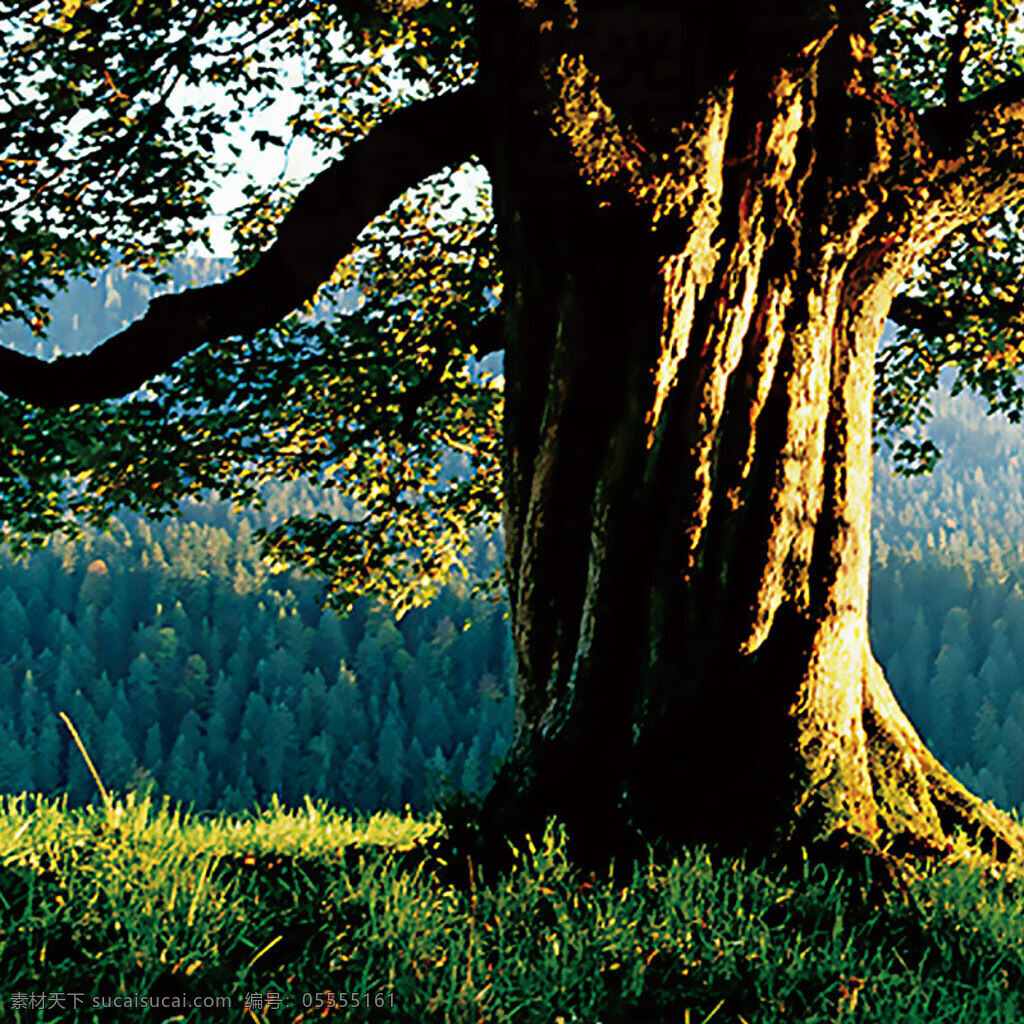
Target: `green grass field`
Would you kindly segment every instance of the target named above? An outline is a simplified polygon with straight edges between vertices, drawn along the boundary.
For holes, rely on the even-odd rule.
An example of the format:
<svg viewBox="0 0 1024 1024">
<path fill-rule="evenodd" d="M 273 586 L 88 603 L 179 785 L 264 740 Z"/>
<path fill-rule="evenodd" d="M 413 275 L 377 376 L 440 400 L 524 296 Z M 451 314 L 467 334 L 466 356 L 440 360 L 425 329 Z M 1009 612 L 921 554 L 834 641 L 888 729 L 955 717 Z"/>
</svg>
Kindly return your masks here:
<svg viewBox="0 0 1024 1024">
<path fill-rule="evenodd" d="M 131 794 L 99 807 L 71 811 L 59 802 L 13 797 L 0 803 L 0 1021 L 343 1021 L 739 1024 L 866 1022 L 995 1024 L 1024 1021 L 1024 894 L 982 865 L 938 865 L 903 892 L 871 897 L 837 871 L 808 863 L 786 872 L 690 850 L 673 860 L 619 865 L 602 877 L 580 875 L 568 860 L 560 829 L 521 843 L 511 872 L 454 887 L 432 851 L 443 830 L 440 822 L 381 815 L 359 821 L 320 805 L 292 811 L 277 806 L 243 818 L 197 817 Z"/>
</svg>

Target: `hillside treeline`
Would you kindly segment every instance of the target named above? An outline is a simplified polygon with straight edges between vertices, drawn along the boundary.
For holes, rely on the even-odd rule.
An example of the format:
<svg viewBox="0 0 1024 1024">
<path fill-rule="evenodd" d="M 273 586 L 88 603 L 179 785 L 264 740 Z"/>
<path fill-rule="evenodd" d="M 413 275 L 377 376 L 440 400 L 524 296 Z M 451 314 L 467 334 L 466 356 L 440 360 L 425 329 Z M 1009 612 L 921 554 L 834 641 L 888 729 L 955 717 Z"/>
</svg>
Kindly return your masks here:
<svg viewBox="0 0 1024 1024">
<path fill-rule="evenodd" d="M 73 804 L 91 800 L 97 789 L 56 713 L 67 711 L 109 789 L 150 787 L 200 808 L 242 809 L 277 794 L 287 803 L 300 803 L 306 794 L 360 811 L 406 806 L 426 811 L 451 789 L 481 794 L 508 743 L 511 717 L 509 640 L 501 606 L 469 598 L 466 584 L 453 584 L 427 609 L 412 611 L 398 623 L 388 609 L 364 599 L 345 617 L 319 608 L 316 585 L 293 574 L 270 575 L 258 558 L 251 520 L 218 507 L 187 510 L 184 519 L 153 523 L 128 515 L 114 522 L 108 535 L 92 533 L 76 544 L 60 540 L 20 561 L 0 555 L 0 791 L 67 792 Z M 322 507 L 323 498 L 296 484 L 271 491 L 268 510 Z M 479 569 L 497 556 L 493 544 L 480 541 Z"/>
<path fill-rule="evenodd" d="M 454 789 L 483 792 L 512 735 L 511 656 L 504 608 L 470 599 L 464 584 L 454 584 L 431 606 L 398 621 L 382 606 L 363 600 L 347 618 L 319 609 L 316 584 L 292 574 L 271 575 L 259 561 L 252 538 L 256 515 L 231 516 L 223 506 L 190 506 L 181 520 L 154 524 L 122 515 L 107 536 L 90 533 L 75 545 L 60 539 L 21 562 L 0 551 L 0 791 L 68 792 L 74 803 L 92 798 L 94 786 L 55 713 L 65 709 L 76 724 L 109 786 L 146 785 L 202 807 L 235 809 L 278 793 L 291 802 L 306 794 L 357 809 L 408 805 L 423 810 Z M 929 433 L 946 455 L 929 477 L 894 478 L 885 451 L 876 458 L 871 623 L 874 646 L 912 720 L 940 758 L 972 787 L 1006 807 L 1024 806 L 1024 430 L 1002 419 L 985 417 L 979 401 L 938 397 Z M 94 285 L 78 284 L 54 301 L 51 336 L 63 351 L 80 351 L 142 313 L 153 287 L 146 279 L 111 268 Z M 269 513 L 311 511 L 334 499 L 291 484 L 269 494 Z M 176 287 L 210 282 L 228 270 L 221 260 L 191 260 L 168 271 Z M 479 540 L 476 569 L 483 576 L 500 560 L 499 540 Z M 25 332 L 3 325 L 0 338 L 27 350 L 54 351 Z"/>
</svg>

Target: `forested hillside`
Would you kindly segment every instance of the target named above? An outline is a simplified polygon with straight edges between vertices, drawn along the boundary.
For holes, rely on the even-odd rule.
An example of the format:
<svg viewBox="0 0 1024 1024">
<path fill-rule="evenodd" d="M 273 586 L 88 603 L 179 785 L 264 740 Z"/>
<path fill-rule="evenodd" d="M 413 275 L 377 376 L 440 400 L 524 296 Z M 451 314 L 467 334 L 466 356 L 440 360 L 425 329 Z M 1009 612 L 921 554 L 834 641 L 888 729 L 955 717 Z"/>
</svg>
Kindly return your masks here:
<svg viewBox="0 0 1024 1024">
<path fill-rule="evenodd" d="M 111 788 L 149 786 L 202 808 L 239 809 L 278 792 L 289 803 L 309 794 L 352 808 L 430 808 L 451 789 L 482 793 L 510 739 L 512 716 L 510 645 L 504 607 L 470 598 L 467 583 L 452 584 L 437 602 L 396 622 L 387 610 L 364 600 L 345 618 L 319 608 L 316 583 L 291 573 L 271 575 L 258 558 L 253 531 L 276 517 L 340 500 L 294 484 L 270 491 L 266 511 L 235 516 L 224 505 L 189 506 L 182 519 L 153 524 L 124 514 L 106 536 L 91 533 L 76 544 L 61 540 L 21 561 L 0 555 L 0 791 L 67 791 L 74 803 L 91 799 L 95 787 L 55 713 L 67 710 Z M 901 700 L 936 753 L 968 783 L 1004 806 L 1024 806 L 1024 437 L 1021 427 L 988 417 L 974 399 L 939 397 L 930 433 L 945 454 L 931 477 L 894 478 L 884 452 L 877 460 L 871 622 L 873 641 Z M 142 312 L 149 286 L 112 269 L 91 288 L 80 285 L 54 302 L 52 335 L 64 351 L 80 351 Z M 206 283 L 225 271 L 219 261 L 199 260 L 172 269 L 176 284 Z M 479 538 L 475 570 L 483 577 L 500 558 L 497 539 Z M 4 330 L 0 337 L 31 351 L 42 343 Z"/>
<path fill-rule="evenodd" d="M 981 401 L 965 395 L 955 399 L 939 396 L 929 434 L 945 454 L 931 475 L 912 478 L 892 477 L 889 461 L 881 455 L 876 463 L 871 621 L 872 639 L 897 694 L 933 750 L 966 783 L 1007 808 L 1024 805 L 1024 454 L 1024 428 L 999 417 L 985 417 Z"/>
<path fill-rule="evenodd" d="M 292 804 L 311 794 L 353 809 L 432 807 L 441 792 L 454 786 L 479 795 L 507 744 L 511 711 L 507 630 L 501 606 L 469 598 L 466 585 L 454 584 L 426 610 L 414 610 L 397 623 L 388 610 L 364 600 L 345 619 L 318 607 L 316 584 L 288 573 L 271 577 L 258 559 L 251 520 L 220 507 L 191 509 L 183 519 L 154 524 L 129 516 L 115 522 L 109 535 L 90 534 L 77 544 L 60 541 L 17 564 L 6 552 L 0 558 L 0 675 L 0 791 L 67 789 L 74 803 L 90 800 L 96 788 L 55 714 L 65 709 L 77 726 L 107 786 L 120 789 L 155 783 L 159 790 L 203 808 L 241 809 L 276 793 Z M 267 510 L 312 508 L 313 494 L 294 484 L 271 492 Z M 480 559 L 495 558 L 493 546 L 481 542 Z"/>
<path fill-rule="evenodd" d="M 290 514 L 338 510 L 338 498 L 293 483 L 269 489 L 263 511 L 233 516 L 224 504 L 188 505 L 181 519 L 150 523 L 125 513 L 106 536 L 89 531 L 79 543 L 59 539 L 22 560 L 0 553 L 0 792 L 66 790 L 75 804 L 93 798 L 96 788 L 56 713 L 67 710 L 110 789 L 149 786 L 201 808 L 241 809 L 276 793 L 289 803 L 311 794 L 353 809 L 432 808 L 442 793 L 456 789 L 479 795 L 508 744 L 511 723 L 510 654 L 504 610 L 498 604 L 469 598 L 469 585 L 457 580 L 427 610 L 414 610 L 397 623 L 389 611 L 364 599 L 344 618 L 320 609 L 317 583 L 290 573 L 271 575 L 259 559 L 253 531 Z M 64 352 L 87 348 L 142 312 L 150 294 L 147 281 L 112 268 L 92 288 L 79 284 L 53 302 L 51 335 Z M 221 260 L 194 260 L 172 268 L 176 286 L 207 283 L 225 272 Z M 473 567 L 480 578 L 491 573 L 500 557 L 492 539 L 480 537 Z M 0 337 L 28 351 L 43 344 L 4 326 Z"/>
</svg>

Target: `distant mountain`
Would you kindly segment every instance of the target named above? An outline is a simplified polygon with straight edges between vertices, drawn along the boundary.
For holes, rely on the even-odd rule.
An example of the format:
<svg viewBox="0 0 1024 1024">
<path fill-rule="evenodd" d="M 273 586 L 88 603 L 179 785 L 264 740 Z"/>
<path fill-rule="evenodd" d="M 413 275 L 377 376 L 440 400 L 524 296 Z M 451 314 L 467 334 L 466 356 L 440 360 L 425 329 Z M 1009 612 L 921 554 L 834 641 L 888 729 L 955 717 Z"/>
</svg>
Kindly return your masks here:
<svg viewBox="0 0 1024 1024">
<path fill-rule="evenodd" d="M 24 324 L 0 323 L 0 343 L 40 357 L 87 351 L 143 314 L 151 298 L 163 292 L 210 284 L 223 279 L 230 274 L 234 261 L 224 258 L 184 257 L 167 269 L 172 281 L 165 285 L 157 285 L 144 274 L 126 272 L 122 267 L 112 266 L 100 273 L 94 281 L 74 280 L 65 291 L 56 295 L 50 305 L 52 320 L 44 338 L 36 337 Z"/>
</svg>

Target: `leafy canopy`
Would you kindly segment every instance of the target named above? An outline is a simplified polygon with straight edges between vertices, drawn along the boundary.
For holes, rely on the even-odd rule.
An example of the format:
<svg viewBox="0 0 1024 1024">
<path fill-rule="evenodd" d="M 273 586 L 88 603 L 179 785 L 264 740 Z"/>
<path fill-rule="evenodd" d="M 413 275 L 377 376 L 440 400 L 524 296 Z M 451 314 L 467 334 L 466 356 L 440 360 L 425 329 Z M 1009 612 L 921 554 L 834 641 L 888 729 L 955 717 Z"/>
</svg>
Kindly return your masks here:
<svg viewBox="0 0 1024 1024">
<path fill-rule="evenodd" d="M 498 347 L 489 310 L 500 304 L 501 290 L 488 190 L 481 168 L 451 167 L 404 194 L 370 225 L 315 298 L 271 328 L 208 343 L 127 398 L 56 410 L 0 398 L 0 518 L 6 538 L 25 545 L 82 522 L 102 522 L 122 504 L 157 516 L 210 488 L 241 503 L 256 503 L 265 480 L 305 477 L 324 487 L 343 487 L 352 504 L 346 521 L 296 516 L 264 536 L 267 555 L 323 572 L 338 603 L 369 589 L 388 594 L 401 608 L 429 596 L 462 561 L 473 529 L 494 530 L 499 506 L 500 382 L 483 373 L 474 357 Z M 205 238 L 218 182 L 243 173 L 246 149 L 254 145 L 277 157 L 301 143 L 323 164 L 343 158 L 355 141 L 413 101 L 460 90 L 476 75 L 473 6 L 469 0 L 326 3 L 319 0 L 213 0 L 0 0 L 6 59 L 0 69 L 0 319 L 30 324 L 47 353 L 62 339 L 47 337 L 46 300 L 73 277 L 94 277 L 113 260 L 165 283 L 169 263 Z M 879 355 L 877 424 L 909 471 L 935 457 L 928 442 L 904 429 L 922 423 L 944 367 L 955 370 L 955 389 L 970 387 L 1016 418 L 1024 405 L 1016 367 L 1024 356 L 1021 211 L 1013 208 L 951 236 L 923 262 L 915 279 L 894 305 L 895 339 Z M 928 4 L 899 0 L 866 4 L 865 45 L 874 47 L 876 71 L 894 101 L 920 109 L 958 102 L 1024 71 L 1017 4 L 1000 0 L 957 0 Z M 303 183 L 283 179 L 264 185 L 250 178 L 230 223 L 238 268 L 250 267 L 275 236 Z M 290 111 L 283 125 L 270 127 L 260 115 L 285 99 Z"/>
<path fill-rule="evenodd" d="M 462 562 L 474 528 L 496 528 L 499 389 L 473 361 L 476 327 L 498 291 L 488 192 L 480 174 L 453 167 L 401 197 L 363 232 L 358 247 L 311 302 L 271 329 L 207 345 L 129 398 L 51 412 L 6 397 L 0 404 L 0 430 L 6 449 L 0 481 L 0 513 L 8 537 L 22 544 L 83 522 L 102 522 L 122 504 L 156 515 L 172 511 L 180 499 L 211 488 L 242 503 L 258 503 L 261 483 L 305 476 L 325 488 L 343 485 L 353 508 L 349 522 L 297 516 L 266 535 L 267 555 L 324 571 L 337 602 L 375 588 L 402 605 L 429 596 Z M 113 259 L 162 283 L 169 262 L 205 237 L 217 180 L 246 173 L 240 161 L 247 140 L 279 151 L 303 139 L 322 163 L 338 158 L 348 144 L 412 99 L 453 90 L 474 73 L 468 5 L 431 4 L 412 19 L 356 11 L 340 21 L 333 5 L 312 2 L 246 3 L 66 3 L 0 7 L 10 57 L 3 70 L 4 176 L 0 316 L 28 323 L 44 339 L 49 295 L 73 276 L 93 276 Z M 231 223 L 237 265 L 245 268 L 266 246 L 302 184 L 284 179 L 262 187 L 251 176 Z M 284 132 L 269 131 L 258 115 L 277 101 L 285 80 L 294 95 Z"/>
<path fill-rule="evenodd" d="M 952 393 L 973 389 L 986 398 L 992 411 L 1006 412 L 1016 423 L 1020 418 L 1024 400 L 1017 370 L 1024 357 L 1024 248 L 1020 208 L 1009 206 L 990 218 L 952 233 L 924 260 L 903 295 L 896 297 L 891 314 L 896 326 L 893 339 L 878 355 L 875 415 L 878 432 L 894 447 L 897 466 L 910 473 L 930 470 L 940 453 L 919 429 L 931 416 L 930 396 L 938 389 L 942 370 L 952 371 Z M 876 70 L 893 99 L 918 111 L 961 103 L 1024 73 L 1024 38 L 1021 34 L 1021 6 L 1011 0 L 951 0 L 923 5 L 913 0 L 873 0 L 869 4 Z"/>
</svg>

